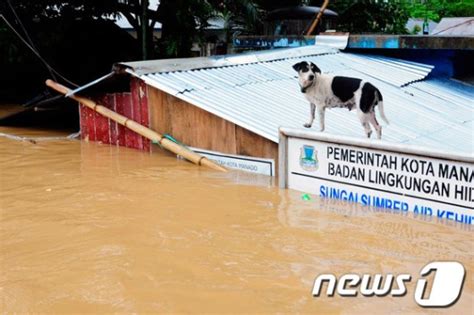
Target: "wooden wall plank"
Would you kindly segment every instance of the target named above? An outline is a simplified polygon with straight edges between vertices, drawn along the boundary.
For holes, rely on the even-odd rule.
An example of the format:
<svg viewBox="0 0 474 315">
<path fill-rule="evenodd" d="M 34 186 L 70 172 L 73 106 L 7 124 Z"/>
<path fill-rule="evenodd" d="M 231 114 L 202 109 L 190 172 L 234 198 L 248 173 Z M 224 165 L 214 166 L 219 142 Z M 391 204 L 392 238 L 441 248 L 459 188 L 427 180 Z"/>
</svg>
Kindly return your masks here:
<svg viewBox="0 0 474 315">
<path fill-rule="evenodd" d="M 93 111 L 92 109 L 88 109 L 87 114 L 88 118 L 87 119 L 88 122 L 89 138 L 90 141 L 96 141 L 95 123 L 95 118 L 98 114 Z"/>
<path fill-rule="evenodd" d="M 150 144 L 149 140 L 84 106 L 80 105 L 80 117 L 81 135 L 84 140 L 97 141 L 103 143 L 124 146 L 141 150 L 150 151 Z M 134 93 L 122 93 L 106 94 L 94 101 L 114 111 L 146 126 L 149 126 L 149 119 L 146 96 L 140 92 L 139 81 L 135 81 Z"/>
<path fill-rule="evenodd" d="M 142 114 L 140 97 L 139 84 L 139 79 L 135 78 L 131 78 L 130 82 L 131 88 L 131 97 L 132 115 L 130 118 L 139 123 L 141 123 L 141 118 Z M 135 133 L 133 139 L 132 143 L 132 147 L 138 149 L 143 150 L 143 141 L 142 136 Z"/>
<path fill-rule="evenodd" d="M 164 106 L 164 99 L 167 94 L 161 91 L 150 86 L 147 86 L 148 103 L 148 107 L 150 120 L 149 119 L 150 128 L 162 134 L 169 133 L 171 132 L 169 126 L 170 121 L 169 118 L 169 114 L 167 111 L 167 106 Z M 151 146 L 152 151 L 155 150 L 159 150 L 158 146 Z"/>
<path fill-rule="evenodd" d="M 197 107 L 168 94 L 148 86 L 148 101 L 150 113 L 150 118 L 151 128 L 163 134 L 169 134 L 179 141 L 187 145 L 212 150 L 233 154 L 236 152 L 235 137 L 235 125 Z"/>
<path fill-rule="evenodd" d="M 110 138 L 109 127 L 110 123 L 108 118 L 99 114 L 95 112 L 95 123 L 96 141 L 101 142 L 99 143 L 109 144 L 110 142 Z M 110 106 L 107 95 L 105 95 L 99 99 L 96 100 L 97 103 L 102 105 L 108 108 L 110 108 Z"/>
<path fill-rule="evenodd" d="M 148 99 L 147 90 L 148 92 L 147 86 L 144 81 L 136 79 L 138 83 L 139 87 L 138 92 L 139 90 L 139 95 L 141 111 L 141 124 L 147 127 L 150 127 L 150 120 L 148 106 Z M 150 152 L 151 148 L 150 143 L 151 145 L 151 141 L 144 137 L 142 137 L 143 149 L 145 151 Z"/>
<path fill-rule="evenodd" d="M 127 118 L 134 119 L 134 113 L 133 102 L 131 93 L 123 93 L 123 99 L 122 97 L 123 105 L 123 115 L 127 117 Z M 125 146 L 131 148 L 140 149 L 138 141 L 138 134 L 127 128 L 125 128 Z"/>
<path fill-rule="evenodd" d="M 171 117 L 169 112 L 170 108 L 168 99 L 172 97 L 171 96 L 161 91 L 152 88 L 148 90 L 154 92 L 150 97 L 150 108 L 153 109 L 156 116 L 152 120 L 151 122 L 158 132 L 163 133 L 171 133 Z M 159 102 L 153 102 L 155 97 Z M 151 96 L 155 96 L 152 98 Z"/>
<path fill-rule="evenodd" d="M 237 154 L 258 157 L 274 159 L 275 161 L 275 172 L 277 172 L 278 158 L 278 144 L 237 125 L 236 128 L 236 136 Z"/>
<path fill-rule="evenodd" d="M 87 141 L 89 141 L 89 131 L 90 133 L 89 126 L 89 116 L 92 110 L 85 106 L 79 103 L 80 121 L 81 139 Z"/>
<path fill-rule="evenodd" d="M 239 126 L 236 126 L 237 150 L 237 154 L 252 156 L 257 156 L 267 158 L 275 158 L 275 156 L 278 156 L 278 144 Z"/>
<path fill-rule="evenodd" d="M 183 143 L 201 148 L 234 154 L 236 153 L 235 131 L 235 125 L 221 118 L 192 105 L 173 97 L 168 104 L 172 107 L 172 135 Z"/>
<path fill-rule="evenodd" d="M 125 113 L 125 93 L 116 93 L 116 112 L 122 115 L 126 114 Z M 126 146 L 126 140 L 125 136 L 126 132 L 126 128 L 125 127 L 121 125 L 117 125 L 117 129 L 118 143 L 119 146 Z"/>
<path fill-rule="evenodd" d="M 118 124 L 114 121 L 109 119 L 109 126 L 110 140 L 110 144 L 114 145 L 118 145 Z M 108 94 L 108 103 L 110 107 L 109 108 L 114 111 L 116 111 L 116 94 Z"/>
</svg>

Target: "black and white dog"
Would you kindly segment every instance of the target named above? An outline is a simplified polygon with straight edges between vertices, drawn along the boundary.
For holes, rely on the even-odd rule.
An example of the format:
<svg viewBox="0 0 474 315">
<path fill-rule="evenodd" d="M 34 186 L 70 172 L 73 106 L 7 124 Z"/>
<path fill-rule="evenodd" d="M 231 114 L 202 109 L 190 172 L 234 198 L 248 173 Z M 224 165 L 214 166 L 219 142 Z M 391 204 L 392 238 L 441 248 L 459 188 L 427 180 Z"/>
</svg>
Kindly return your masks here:
<svg viewBox="0 0 474 315">
<path fill-rule="evenodd" d="M 310 121 L 303 126 L 309 129 L 312 125 L 315 117 L 315 111 L 317 108 L 320 125 L 320 131 L 324 131 L 325 127 L 324 117 L 326 108 L 332 108 L 336 107 L 347 108 L 351 110 L 355 107 L 360 120 L 365 130 L 366 137 L 370 138 L 372 131 L 369 123 L 376 129 L 378 139 L 381 139 L 382 128 L 377 121 L 375 114 L 375 106 L 378 105 L 381 118 L 388 124 L 388 120 L 385 116 L 383 109 L 383 99 L 379 90 L 369 82 L 365 82 L 360 79 L 354 78 L 321 74 L 321 70 L 314 63 L 302 61 L 292 66 L 298 72 L 301 91 L 310 103 Z"/>
</svg>

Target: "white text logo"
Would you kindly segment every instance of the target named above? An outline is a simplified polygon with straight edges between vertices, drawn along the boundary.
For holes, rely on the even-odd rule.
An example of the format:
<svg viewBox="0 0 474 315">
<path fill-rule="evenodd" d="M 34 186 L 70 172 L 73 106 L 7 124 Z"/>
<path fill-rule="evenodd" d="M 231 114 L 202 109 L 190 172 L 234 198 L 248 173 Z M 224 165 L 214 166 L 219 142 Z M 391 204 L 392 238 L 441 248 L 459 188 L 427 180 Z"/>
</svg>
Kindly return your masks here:
<svg viewBox="0 0 474 315">
<path fill-rule="evenodd" d="M 463 265 L 457 262 L 450 261 L 440 262 L 432 262 L 423 267 L 420 272 L 420 277 L 417 282 L 414 297 L 417 304 L 424 307 L 446 307 L 455 303 L 460 296 L 465 276 L 465 271 Z M 408 274 L 400 274 L 396 276 L 392 274 L 387 274 L 384 276 L 380 274 L 370 275 L 346 274 L 337 279 L 335 275 L 329 274 L 321 274 L 315 279 L 312 292 L 314 297 L 320 296 L 324 283 L 327 283 L 326 296 L 333 296 L 335 292 L 344 297 L 357 296 L 359 292 L 364 296 L 385 296 L 389 294 L 393 296 L 404 296 L 407 292 L 406 282 L 411 282 L 412 276 Z M 427 293 L 428 281 L 425 277 L 428 276 L 431 272 L 435 272 L 432 285 L 431 290 Z"/>
</svg>

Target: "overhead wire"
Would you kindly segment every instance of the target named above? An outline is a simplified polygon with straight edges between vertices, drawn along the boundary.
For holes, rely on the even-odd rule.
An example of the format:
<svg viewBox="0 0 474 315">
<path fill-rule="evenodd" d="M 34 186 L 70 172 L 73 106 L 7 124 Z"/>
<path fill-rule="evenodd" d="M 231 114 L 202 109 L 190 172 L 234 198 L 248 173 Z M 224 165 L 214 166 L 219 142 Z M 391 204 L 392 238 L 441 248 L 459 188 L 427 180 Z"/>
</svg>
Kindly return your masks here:
<svg viewBox="0 0 474 315">
<path fill-rule="evenodd" d="M 19 17 L 10 0 L 6 0 L 8 5 L 14 16 L 17 22 L 20 26 L 27 40 L 31 46 L 32 47 L 38 52 L 38 50 L 34 44 L 34 43 L 29 35 L 29 34 L 24 25 Z M 52 70 L 48 68 L 48 72 L 49 71 L 51 76 L 56 79 L 56 77 L 53 71 L 50 71 Z"/>
<path fill-rule="evenodd" d="M 15 17 L 20 25 L 28 40 L 25 39 L 18 31 L 8 20 L 2 13 L 0 16 L 6 24 L 23 43 L 38 57 L 48 70 L 54 78 L 54 74 L 55 74 L 67 83 L 72 85 L 76 87 L 80 86 L 68 79 L 56 70 L 45 60 L 34 46 L 34 44 L 29 35 L 15 11 L 9 0 L 7 1 Z"/>
</svg>

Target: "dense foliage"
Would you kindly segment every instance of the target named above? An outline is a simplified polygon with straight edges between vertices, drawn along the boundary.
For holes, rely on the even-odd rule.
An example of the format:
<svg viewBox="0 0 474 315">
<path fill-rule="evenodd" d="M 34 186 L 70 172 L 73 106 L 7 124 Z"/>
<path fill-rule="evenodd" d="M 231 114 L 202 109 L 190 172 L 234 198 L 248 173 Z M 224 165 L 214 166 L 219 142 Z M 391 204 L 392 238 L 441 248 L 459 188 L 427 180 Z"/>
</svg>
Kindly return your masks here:
<svg viewBox="0 0 474 315">
<path fill-rule="evenodd" d="M 203 30 L 206 26 L 209 18 L 217 16 L 227 17 L 229 29 L 238 26 L 251 30 L 255 30 L 259 20 L 259 13 L 257 5 L 252 0 L 163 0 L 155 7 L 148 8 L 149 0 L 65 0 L 2 0 L 0 7 L 1 12 L 11 21 L 17 20 L 9 6 L 10 1 L 20 18 L 26 21 L 46 19 L 66 20 L 70 19 L 115 18 L 120 13 L 124 15 L 133 27 L 142 43 L 140 46 L 143 58 L 154 57 L 152 52 L 157 51 L 160 57 L 174 57 L 188 55 L 193 40 L 199 40 Z M 153 47 L 153 28 L 157 22 L 162 23 L 162 37 L 157 46 Z"/>
<path fill-rule="evenodd" d="M 423 1 L 419 0 L 416 1 L 412 1 L 407 4 L 407 8 L 411 17 L 418 18 L 426 18 L 438 22 L 441 18 L 446 17 L 465 17 L 474 16 L 474 0 L 425 0 Z"/>
<path fill-rule="evenodd" d="M 143 59 L 154 57 L 179 57 L 189 55 L 192 42 L 203 41 L 203 31 L 212 17 L 219 17 L 223 19 L 228 41 L 235 31 L 245 31 L 250 34 L 257 34 L 261 29 L 261 22 L 267 12 L 279 8 L 304 4 L 321 6 L 323 0 L 163 0 L 155 7 L 148 8 L 148 0 L 34 0 L 1 0 L 0 5 L 1 12 L 18 28 L 20 28 L 9 6 L 10 2 L 14 6 L 19 17 L 25 21 L 48 19 L 62 20 L 84 18 L 113 19 L 120 13 L 124 15 L 136 31 L 140 42 L 139 48 Z M 436 21 L 443 17 L 454 16 L 474 16 L 474 0 L 402 0 L 331 0 L 329 7 L 339 13 L 338 30 L 356 33 L 406 33 L 405 25 L 409 17 L 426 18 Z M 157 22 L 162 23 L 162 38 L 158 40 L 153 38 L 153 29 Z"/>
<path fill-rule="evenodd" d="M 399 1 L 387 1 L 365 0 L 352 1 L 342 0 L 338 1 L 331 1 L 330 8 L 339 13 L 338 24 L 338 29 L 342 31 L 347 31 L 353 33 L 372 33 L 401 34 L 406 33 L 405 27 L 406 23 L 409 18 L 409 14 L 406 3 Z"/>
</svg>

